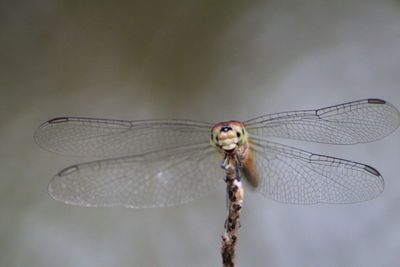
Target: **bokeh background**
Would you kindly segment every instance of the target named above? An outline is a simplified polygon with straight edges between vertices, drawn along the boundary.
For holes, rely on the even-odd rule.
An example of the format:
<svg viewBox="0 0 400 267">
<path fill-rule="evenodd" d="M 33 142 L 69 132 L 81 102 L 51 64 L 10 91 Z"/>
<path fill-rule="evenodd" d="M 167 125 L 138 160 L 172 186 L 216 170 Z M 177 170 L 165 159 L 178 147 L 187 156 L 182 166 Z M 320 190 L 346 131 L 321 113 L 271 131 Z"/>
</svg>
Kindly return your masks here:
<svg viewBox="0 0 400 267">
<path fill-rule="evenodd" d="M 0 266 L 83 266 L 221 266 L 220 242 L 225 216 L 224 188 L 203 199 L 176 207 L 155 209 L 89 208 L 70 206 L 53 200 L 47 193 L 47 184 L 53 175 L 68 165 L 89 160 L 56 155 L 41 149 L 33 142 L 33 133 L 41 123 L 53 117 L 66 115 L 126 119 L 177 118 L 215 122 L 230 119 L 243 120 L 268 113 L 298 109 L 317 108 L 358 99 L 373 97 L 385 99 L 400 108 L 400 1 L 288 1 L 284 0 L 258 1 L 139 1 L 121 2 L 43 0 L 39 1 L 1 1 L 0 9 Z M 334 146 L 281 140 L 286 144 L 319 153 L 341 157 L 369 164 L 377 168 L 385 178 L 386 186 L 384 193 L 375 200 L 353 205 L 287 205 L 274 202 L 256 194 L 246 194 L 240 232 L 238 266 L 399 266 L 400 260 L 400 130 L 390 136 L 375 143 L 350 146 Z"/>
</svg>

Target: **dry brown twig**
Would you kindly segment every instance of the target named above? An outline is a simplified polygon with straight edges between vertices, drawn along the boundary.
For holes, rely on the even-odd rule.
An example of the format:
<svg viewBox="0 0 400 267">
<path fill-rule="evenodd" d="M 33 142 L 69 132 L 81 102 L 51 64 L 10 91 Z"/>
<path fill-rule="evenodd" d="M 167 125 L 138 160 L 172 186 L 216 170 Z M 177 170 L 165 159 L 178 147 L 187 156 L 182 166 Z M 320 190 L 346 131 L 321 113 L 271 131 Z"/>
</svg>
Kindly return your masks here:
<svg viewBox="0 0 400 267">
<path fill-rule="evenodd" d="M 232 155 L 227 155 L 227 157 L 222 165 L 226 172 L 226 177 L 225 181 L 227 185 L 227 195 L 228 193 L 227 202 L 227 206 L 228 211 L 227 218 L 225 222 L 225 227 L 226 231 L 224 235 L 222 235 L 222 243 L 221 252 L 223 264 L 224 267 L 234 267 L 236 264 L 236 245 L 238 232 L 240 225 L 240 211 L 241 211 L 244 194 L 242 183 L 240 179 L 240 163 L 234 154 Z"/>
</svg>

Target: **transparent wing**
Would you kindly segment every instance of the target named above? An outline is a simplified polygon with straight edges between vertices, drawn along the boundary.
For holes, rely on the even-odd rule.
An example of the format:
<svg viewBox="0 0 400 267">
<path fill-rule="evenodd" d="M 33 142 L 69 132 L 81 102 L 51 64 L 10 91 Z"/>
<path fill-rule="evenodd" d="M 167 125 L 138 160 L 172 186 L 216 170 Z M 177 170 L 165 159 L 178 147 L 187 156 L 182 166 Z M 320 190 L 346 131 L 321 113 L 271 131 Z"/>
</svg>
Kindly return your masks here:
<svg viewBox="0 0 400 267">
<path fill-rule="evenodd" d="M 37 143 L 42 147 L 48 150 L 62 154 L 77 156 L 89 156 L 106 157 L 130 155 L 136 155 L 152 151 L 203 142 L 208 142 L 212 124 L 191 121 L 179 120 L 156 120 L 132 121 L 101 119 L 70 117 L 63 117 L 50 120 L 39 127 L 34 136 Z"/>
<path fill-rule="evenodd" d="M 184 147 L 148 153 L 143 155 L 126 157 L 90 162 L 76 165 L 66 168 L 55 176 L 49 184 L 49 194 L 55 199 L 70 204 L 85 206 L 122 206 L 134 208 L 157 207 L 170 206 L 190 201 L 202 196 L 214 190 L 219 182 L 223 180 L 224 174 L 219 165 L 219 155 L 207 145 Z"/>
<path fill-rule="evenodd" d="M 379 172 L 370 166 L 342 159 L 325 156 L 311 153 L 298 149 L 274 143 L 259 139 L 252 140 L 252 148 L 256 169 L 259 175 L 260 180 L 260 184 L 257 190 L 266 196 L 277 201 L 287 203 L 305 204 L 322 203 L 350 203 L 363 201 L 377 197 L 384 190 L 384 182 Z"/>
<path fill-rule="evenodd" d="M 384 100 L 376 99 L 366 99 L 314 110 L 304 110 L 270 114 L 245 122 L 246 128 L 251 135 L 262 136 L 271 136 L 331 144 L 354 144 L 374 141 L 386 136 L 399 127 L 400 121 L 400 115 L 398 110 L 392 105 Z"/>
</svg>

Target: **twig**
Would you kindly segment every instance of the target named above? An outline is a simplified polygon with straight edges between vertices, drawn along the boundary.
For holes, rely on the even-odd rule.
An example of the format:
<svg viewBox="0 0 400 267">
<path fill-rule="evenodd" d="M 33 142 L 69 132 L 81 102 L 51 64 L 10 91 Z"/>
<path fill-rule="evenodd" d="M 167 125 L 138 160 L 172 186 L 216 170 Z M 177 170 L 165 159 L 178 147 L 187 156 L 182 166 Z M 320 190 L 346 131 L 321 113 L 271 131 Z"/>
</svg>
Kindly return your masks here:
<svg viewBox="0 0 400 267">
<path fill-rule="evenodd" d="M 238 232 L 240 225 L 240 212 L 242 205 L 244 194 L 242 183 L 240 179 L 240 174 L 239 170 L 240 166 L 240 163 L 234 154 L 232 155 L 227 155 L 227 157 L 222 165 L 226 172 L 226 177 L 225 181 L 227 185 L 227 195 L 228 193 L 227 201 L 228 211 L 227 218 L 225 222 L 225 227 L 226 231 L 224 235 L 222 235 L 222 243 L 221 252 L 223 264 L 224 267 L 234 267 L 236 264 L 236 245 Z"/>
</svg>

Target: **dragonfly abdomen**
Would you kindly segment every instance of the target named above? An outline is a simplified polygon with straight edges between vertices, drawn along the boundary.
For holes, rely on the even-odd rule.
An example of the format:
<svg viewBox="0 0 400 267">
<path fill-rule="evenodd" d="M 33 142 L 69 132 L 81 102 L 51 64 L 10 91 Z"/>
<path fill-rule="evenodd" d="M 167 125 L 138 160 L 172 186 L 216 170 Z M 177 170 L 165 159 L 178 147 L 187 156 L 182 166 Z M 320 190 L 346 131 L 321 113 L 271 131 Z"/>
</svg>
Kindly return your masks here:
<svg viewBox="0 0 400 267">
<path fill-rule="evenodd" d="M 254 163 L 252 151 L 249 149 L 247 149 L 246 154 L 247 154 L 241 162 L 242 162 L 242 168 L 241 170 L 244 177 L 250 186 L 254 188 L 257 188 L 259 184 L 259 180 L 257 172 Z"/>
</svg>

